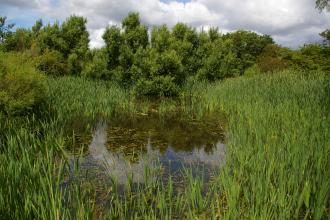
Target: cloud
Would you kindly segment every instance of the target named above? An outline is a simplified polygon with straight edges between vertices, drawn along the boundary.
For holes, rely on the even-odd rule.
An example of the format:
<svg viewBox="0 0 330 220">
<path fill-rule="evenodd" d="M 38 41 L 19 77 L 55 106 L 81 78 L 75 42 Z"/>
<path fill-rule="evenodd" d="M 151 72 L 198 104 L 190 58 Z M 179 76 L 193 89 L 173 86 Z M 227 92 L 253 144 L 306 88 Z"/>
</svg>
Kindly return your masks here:
<svg viewBox="0 0 330 220">
<path fill-rule="evenodd" d="M 99 47 L 103 44 L 101 36 L 104 29 L 107 25 L 114 24 L 120 25 L 122 18 L 126 16 L 129 11 L 136 11 L 140 13 L 142 21 L 150 27 L 154 25 L 165 24 L 171 27 L 178 22 L 184 22 L 197 28 L 214 26 L 218 26 L 222 32 L 244 29 L 252 30 L 258 32 L 272 35 L 277 42 L 285 46 L 297 47 L 306 42 L 312 42 L 320 40 L 318 33 L 325 29 L 330 27 L 330 13 L 319 13 L 315 8 L 314 1 L 308 0 L 248 0 L 244 1 L 238 0 L 193 0 L 189 1 L 159 0 L 125 0 L 95 0 L 91 1 L 81 0 L 0 0 L 0 6 L 5 5 L 19 8 L 23 12 L 26 10 L 33 10 L 34 13 L 63 20 L 71 14 L 81 15 L 87 17 L 88 21 L 88 30 L 90 31 L 91 45 Z"/>
</svg>

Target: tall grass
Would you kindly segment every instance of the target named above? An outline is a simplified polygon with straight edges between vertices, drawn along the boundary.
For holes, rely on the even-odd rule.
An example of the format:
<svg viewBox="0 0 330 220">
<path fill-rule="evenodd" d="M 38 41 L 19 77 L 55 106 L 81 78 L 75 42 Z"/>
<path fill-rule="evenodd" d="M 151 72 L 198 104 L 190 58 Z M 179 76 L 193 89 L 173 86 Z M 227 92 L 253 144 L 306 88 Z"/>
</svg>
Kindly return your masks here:
<svg viewBox="0 0 330 220">
<path fill-rule="evenodd" d="M 85 78 L 67 77 L 63 77 L 61 78 L 49 78 L 48 83 L 50 88 L 49 97 L 50 102 L 49 103 L 50 110 L 56 111 L 58 117 L 62 119 L 70 118 L 74 115 L 80 115 L 93 118 L 100 117 L 114 117 L 118 114 L 121 113 L 129 115 L 138 113 L 139 112 L 144 112 L 148 103 L 144 102 L 138 104 L 134 96 L 131 95 L 131 91 L 123 89 L 114 83 L 101 81 L 93 81 Z"/>
<path fill-rule="evenodd" d="M 70 186 L 66 190 L 62 190 L 61 184 L 64 178 L 64 166 L 66 166 L 65 158 L 59 154 L 63 149 L 64 141 L 59 134 L 55 126 L 56 122 L 42 123 L 33 118 L 20 118 L 17 122 L 16 119 L 1 118 L 1 141 L 0 156 L 1 160 L 0 167 L 0 219 L 66 219 L 74 217 L 86 217 L 91 216 L 89 211 L 93 209 L 93 205 L 89 199 L 85 199 L 87 194 L 86 189 L 81 190 L 80 185 Z M 77 210 L 72 214 L 73 209 Z"/>
<path fill-rule="evenodd" d="M 306 74 L 290 71 L 270 75 L 258 75 L 251 78 L 236 78 L 213 84 L 199 83 L 187 85 L 180 97 L 180 107 L 183 113 L 195 117 L 201 117 L 211 112 L 223 111 L 227 114 L 226 165 L 212 178 L 210 183 L 205 183 L 199 178 L 193 177 L 191 168 L 186 170 L 182 187 L 175 187 L 171 177 L 166 181 L 152 176 L 157 175 L 146 167 L 145 173 L 146 179 L 145 184 L 135 185 L 128 179 L 124 195 L 118 192 L 116 182 L 109 188 L 106 198 L 106 203 L 102 205 L 97 204 L 95 188 L 79 181 L 69 183 L 69 186 L 63 186 L 66 178 L 65 171 L 68 166 L 66 162 L 64 148 L 66 134 L 62 123 L 70 123 L 70 118 L 78 116 L 91 118 L 91 124 L 96 117 L 115 117 L 123 113 L 128 114 L 147 113 L 151 104 L 147 100 L 141 105 L 131 96 L 130 91 L 125 91 L 113 84 L 79 78 L 50 78 L 48 82 L 50 87 L 48 97 L 50 101 L 45 107 L 44 116 L 37 115 L 24 118 L 9 118 L 0 114 L 1 145 L 0 150 L 0 217 L 6 219 L 83 219 L 98 218 L 121 219 L 295 219 L 329 219 L 330 168 L 329 97 L 329 77 L 319 74 Z M 171 114 L 175 105 L 171 100 L 163 100 L 158 110 L 162 115 Z"/>
<path fill-rule="evenodd" d="M 221 187 L 226 196 L 227 211 L 224 217 L 233 218 L 289 219 L 296 218 L 305 218 L 322 219 L 329 215 L 330 171 L 330 121 L 329 114 L 330 106 L 327 100 L 330 94 L 329 85 L 329 76 L 314 74 L 303 74 L 298 72 L 286 71 L 272 75 L 262 75 L 251 78 L 243 78 L 228 80 L 223 83 L 214 85 L 208 88 L 203 97 L 207 109 L 221 108 L 228 114 L 227 164 L 221 175 Z"/>
</svg>

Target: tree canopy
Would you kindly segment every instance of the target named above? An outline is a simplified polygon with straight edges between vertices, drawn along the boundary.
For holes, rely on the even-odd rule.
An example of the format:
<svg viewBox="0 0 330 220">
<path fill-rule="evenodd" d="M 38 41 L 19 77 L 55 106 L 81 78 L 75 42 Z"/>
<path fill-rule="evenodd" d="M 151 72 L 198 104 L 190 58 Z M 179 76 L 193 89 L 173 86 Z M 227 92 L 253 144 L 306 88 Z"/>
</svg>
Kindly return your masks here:
<svg viewBox="0 0 330 220">
<path fill-rule="evenodd" d="M 315 70 L 329 71 L 329 46 L 323 45 L 308 45 L 296 51 L 281 47 L 275 44 L 271 36 L 244 30 L 239 30 L 225 34 L 221 34 L 218 27 L 212 27 L 207 31 L 198 31 L 194 28 L 184 23 L 178 23 L 171 28 L 164 25 L 156 26 L 149 28 L 141 22 L 139 14 L 132 12 L 122 19 L 121 26 L 107 26 L 102 36 L 106 46 L 99 49 L 89 49 L 89 35 L 87 29 L 87 20 L 80 16 L 72 15 L 62 23 L 57 22 L 44 25 L 42 20 L 37 20 L 31 29 L 21 28 L 12 31 L 13 24 L 7 24 L 5 16 L 0 19 L 1 51 L 12 51 L 27 52 L 34 57 L 36 68 L 49 75 L 59 76 L 68 74 L 85 76 L 95 78 L 114 81 L 126 88 L 132 88 L 138 95 L 176 95 L 184 83 L 188 80 L 195 79 L 213 81 L 233 77 L 241 76 L 247 73 L 256 72 L 272 72 L 279 69 L 288 68 L 305 68 Z M 320 33 L 322 37 L 329 40 L 329 30 Z M 319 7 L 328 7 L 318 1 Z"/>
<path fill-rule="evenodd" d="M 316 8 L 321 11 L 325 9 L 329 11 L 330 11 L 330 0 L 316 0 Z"/>
</svg>

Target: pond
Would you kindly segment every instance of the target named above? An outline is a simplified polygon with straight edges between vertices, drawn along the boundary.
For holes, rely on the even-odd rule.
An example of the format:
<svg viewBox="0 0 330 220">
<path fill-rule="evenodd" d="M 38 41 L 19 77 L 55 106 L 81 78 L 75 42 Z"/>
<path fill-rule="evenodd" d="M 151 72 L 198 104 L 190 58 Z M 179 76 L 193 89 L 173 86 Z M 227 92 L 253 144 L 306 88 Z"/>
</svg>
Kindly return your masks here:
<svg viewBox="0 0 330 220">
<path fill-rule="evenodd" d="M 134 183 L 143 183 L 145 179 L 146 166 L 153 170 L 157 170 L 157 176 L 166 178 L 170 175 L 179 181 L 185 168 L 193 167 L 193 175 L 201 176 L 206 182 L 211 173 L 224 164 L 225 149 L 224 140 L 223 118 L 220 114 L 206 116 L 202 120 L 190 119 L 176 115 L 165 117 L 161 117 L 155 113 L 151 113 L 125 117 L 117 117 L 111 120 L 100 120 L 93 130 L 91 139 L 87 151 L 79 161 L 81 170 L 86 174 L 85 178 L 100 182 L 104 182 L 110 177 L 114 179 L 120 184 L 125 184 L 129 178 Z"/>
</svg>

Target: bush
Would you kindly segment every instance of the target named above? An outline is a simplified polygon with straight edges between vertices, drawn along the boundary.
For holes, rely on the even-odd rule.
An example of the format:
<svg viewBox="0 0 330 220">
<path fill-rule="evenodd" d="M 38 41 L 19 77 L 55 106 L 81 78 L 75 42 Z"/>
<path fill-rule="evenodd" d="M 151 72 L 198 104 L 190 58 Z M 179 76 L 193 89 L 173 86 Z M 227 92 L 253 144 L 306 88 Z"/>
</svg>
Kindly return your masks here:
<svg viewBox="0 0 330 220">
<path fill-rule="evenodd" d="M 20 114 L 31 109 L 43 101 L 45 97 L 46 91 L 45 77 L 43 75 L 36 71 L 32 64 L 28 62 L 29 58 L 22 54 L 9 53 L 0 53 L 0 110 L 8 114 Z"/>
<path fill-rule="evenodd" d="M 68 56 L 67 64 L 68 72 L 68 73 L 72 75 L 80 75 L 82 70 L 82 62 L 81 57 L 80 59 L 76 53 L 73 53 Z"/>
<path fill-rule="evenodd" d="M 260 74 L 261 72 L 260 67 L 259 69 L 258 65 L 254 64 L 254 65 L 245 70 L 244 75 L 245 76 L 250 77 Z"/>
<path fill-rule="evenodd" d="M 143 79 L 139 79 L 134 86 L 134 93 L 137 95 L 142 95 L 161 96 L 174 96 L 178 95 L 179 91 L 179 87 L 175 84 L 174 79 L 173 77 L 169 76 L 157 76 L 159 77 L 155 77 L 151 80 Z"/>
<path fill-rule="evenodd" d="M 318 70 L 330 73 L 330 46 L 313 44 L 309 44 L 304 46 L 298 51 L 294 54 L 293 61 L 296 68 L 298 68 L 308 70 Z"/>
<path fill-rule="evenodd" d="M 107 57 L 104 51 L 102 50 L 98 50 L 91 56 L 93 56 L 92 61 L 86 64 L 83 69 L 82 74 L 84 76 L 97 79 L 109 79 L 111 78 L 111 74 L 109 70 L 107 69 L 108 61 Z"/>
<path fill-rule="evenodd" d="M 293 52 L 286 48 L 283 48 L 279 46 L 275 45 L 269 45 L 265 47 L 263 51 L 260 55 L 257 60 L 257 65 L 261 71 L 262 72 L 271 72 L 283 70 L 289 67 L 290 65 L 290 61 L 292 60 Z"/>
<path fill-rule="evenodd" d="M 67 74 L 67 65 L 63 56 L 61 53 L 55 50 L 46 50 L 43 54 L 36 59 L 36 68 L 41 71 L 48 75 L 58 76 Z"/>
</svg>

